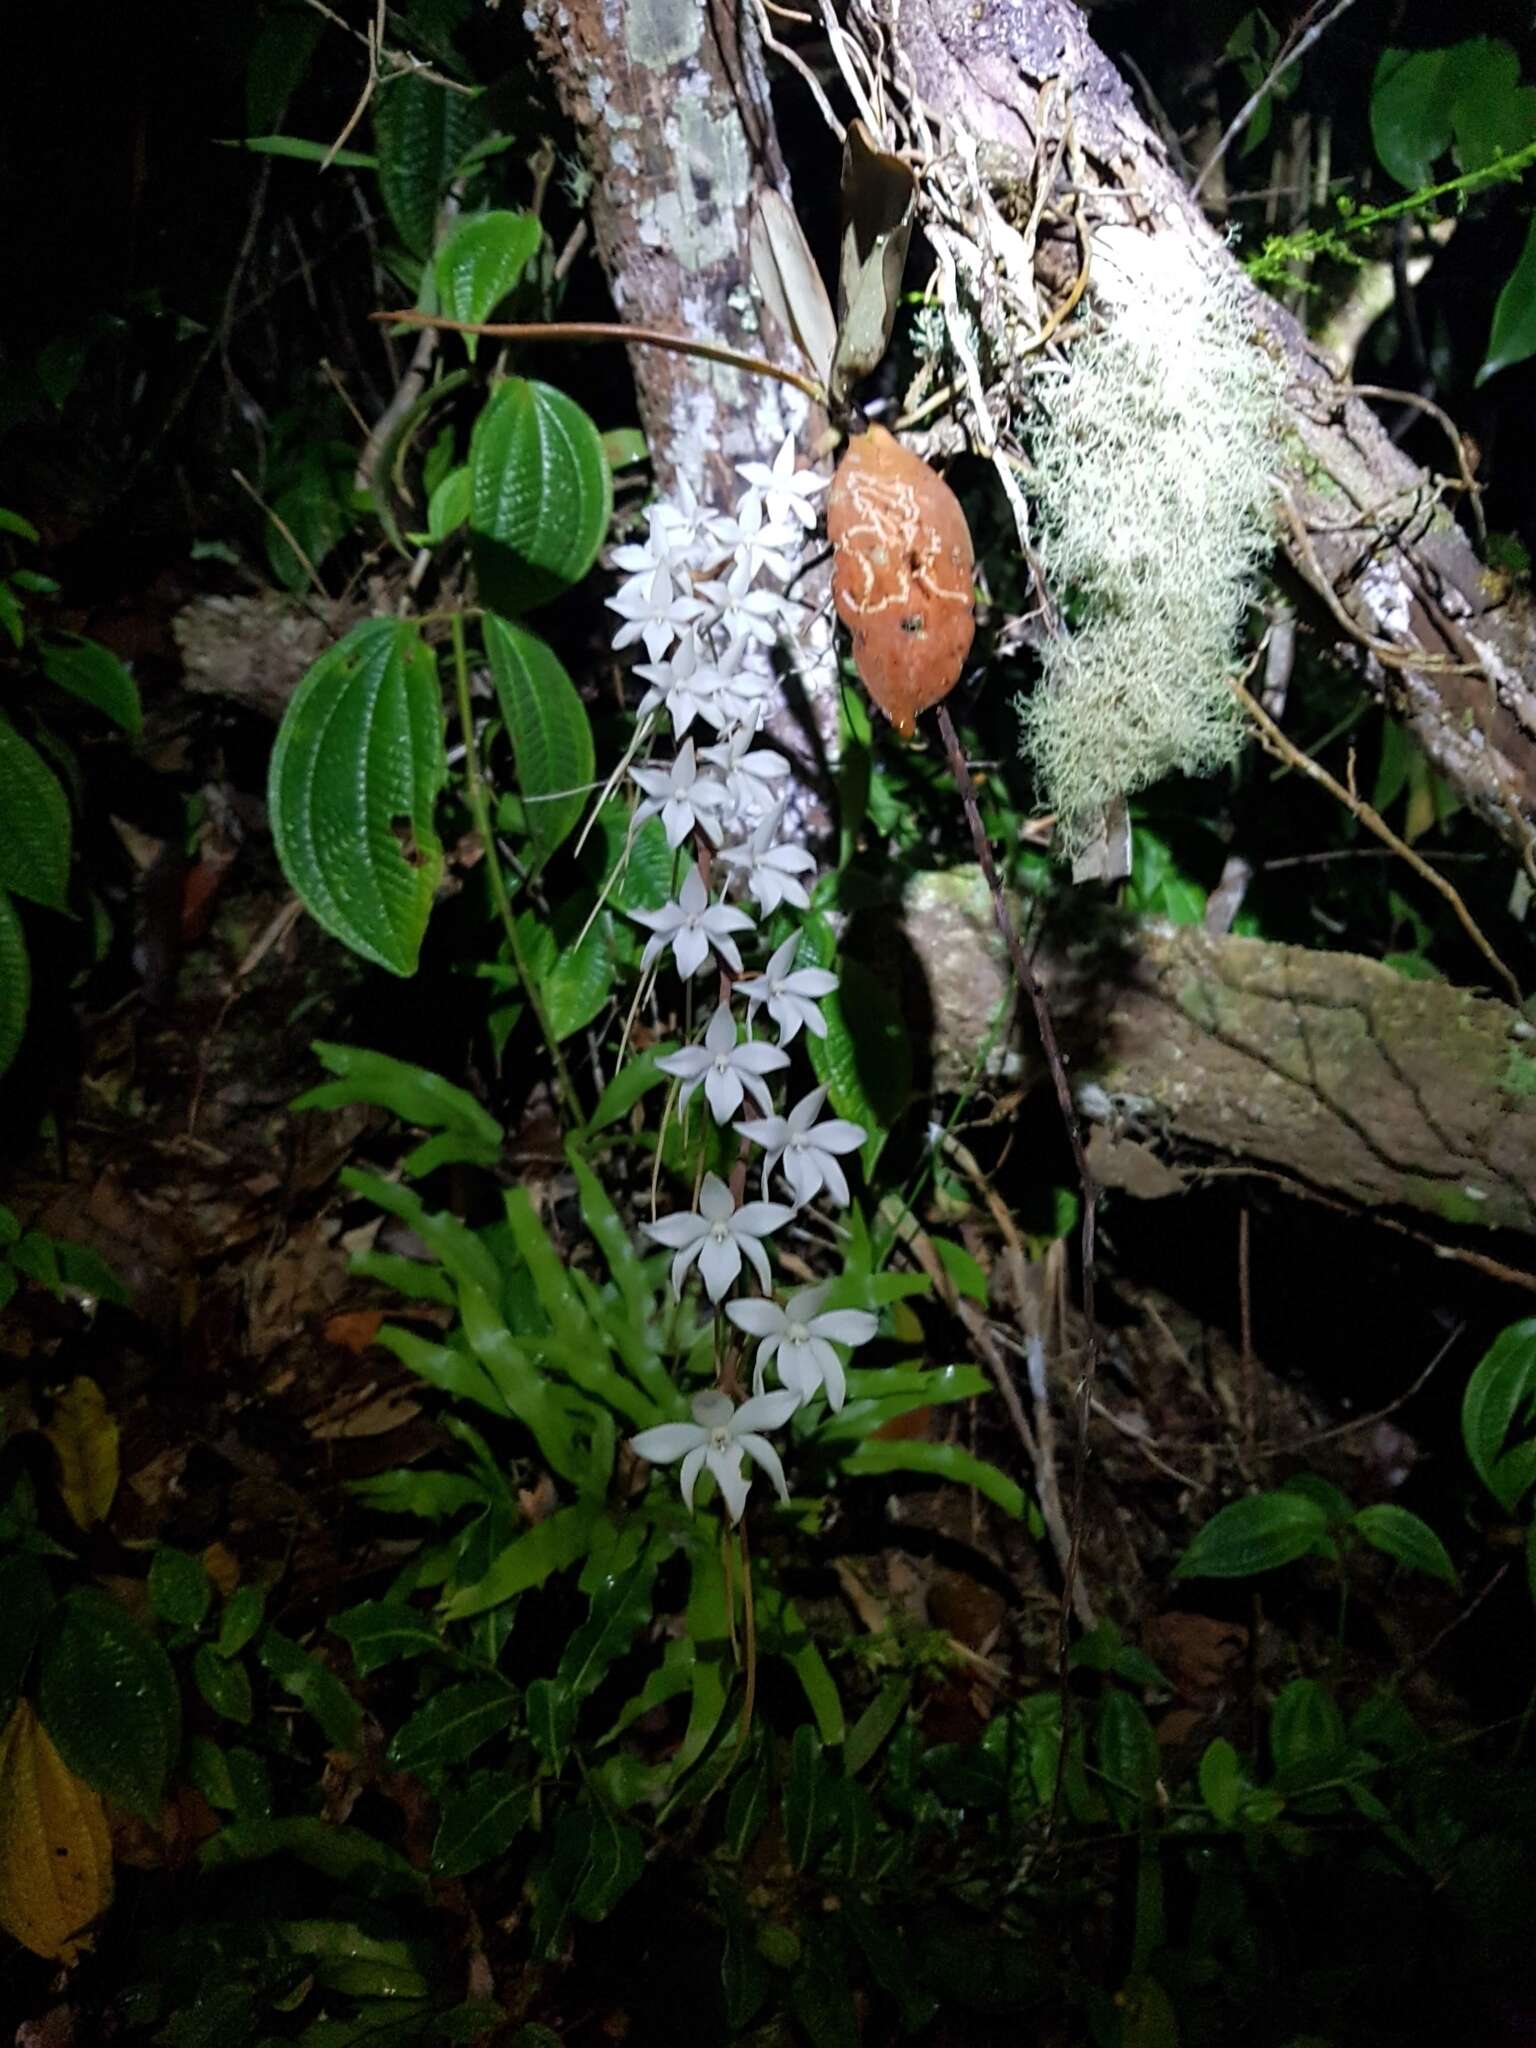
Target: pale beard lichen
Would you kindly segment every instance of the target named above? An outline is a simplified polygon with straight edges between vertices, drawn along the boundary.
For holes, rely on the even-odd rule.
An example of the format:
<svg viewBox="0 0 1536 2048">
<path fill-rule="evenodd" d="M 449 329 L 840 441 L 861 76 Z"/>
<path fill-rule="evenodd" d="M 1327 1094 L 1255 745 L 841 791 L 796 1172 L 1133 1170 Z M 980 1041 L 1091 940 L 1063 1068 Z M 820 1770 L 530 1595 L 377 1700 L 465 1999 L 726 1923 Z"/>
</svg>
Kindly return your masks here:
<svg viewBox="0 0 1536 2048">
<path fill-rule="evenodd" d="M 1040 554 L 1049 587 L 1071 621 L 1043 649 L 1041 677 L 1018 701 L 1024 746 L 1058 821 L 1057 845 L 1069 855 L 1079 850 L 1105 805 L 1174 771 L 1203 772 L 1231 763 L 1240 748 L 1240 713 L 1226 684 L 1255 577 L 1272 549 L 1270 498 L 1280 372 L 1249 336 L 1237 281 L 1208 271 L 1179 237 L 1104 228 L 1094 240 L 1095 303 L 1104 325 L 1073 348 L 1061 378 L 1045 387 L 1033 446 Z"/>
</svg>

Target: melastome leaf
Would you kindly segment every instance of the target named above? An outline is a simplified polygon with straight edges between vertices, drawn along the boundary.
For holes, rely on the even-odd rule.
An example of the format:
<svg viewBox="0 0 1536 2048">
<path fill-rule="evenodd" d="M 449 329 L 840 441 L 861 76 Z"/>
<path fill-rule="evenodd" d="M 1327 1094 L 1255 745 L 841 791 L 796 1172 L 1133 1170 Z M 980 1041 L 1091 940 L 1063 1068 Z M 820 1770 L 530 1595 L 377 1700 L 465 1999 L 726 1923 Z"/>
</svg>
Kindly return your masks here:
<svg viewBox="0 0 1536 2048">
<path fill-rule="evenodd" d="M 361 623 L 307 672 L 288 707 L 271 760 L 268 798 L 276 846 L 285 874 L 318 923 L 361 956 L 402 976 L 413 974 L 442 866 L 442 850 L 433 828 L 433 807 L 446 778 L 441 708 L 435 660 L 412 621 L 377 619 Z"/>
<path fill-rule="evenodd" d="M 542 383 L 512 377 L 502 384 L 479 416 L 471 440 L 471 536 L 481 598 L 493 611 L 512 616 L 557 596 L 588 573 L 606 534 L 612 507 L 612 479 L 599 432 L 587 414 L 564 394 Z"/>
<path fill-rule="evenodd" d="M 594 771 L 594 744 L 587 712 L 566 670 L 545 641 L 490 614 L 483 620 L 483 638 L 497 695 L 513 748 L 518 782 L 534 847 L 541 860 L 552 854 L 576 826 L 585 807 Z"/>
</svg>

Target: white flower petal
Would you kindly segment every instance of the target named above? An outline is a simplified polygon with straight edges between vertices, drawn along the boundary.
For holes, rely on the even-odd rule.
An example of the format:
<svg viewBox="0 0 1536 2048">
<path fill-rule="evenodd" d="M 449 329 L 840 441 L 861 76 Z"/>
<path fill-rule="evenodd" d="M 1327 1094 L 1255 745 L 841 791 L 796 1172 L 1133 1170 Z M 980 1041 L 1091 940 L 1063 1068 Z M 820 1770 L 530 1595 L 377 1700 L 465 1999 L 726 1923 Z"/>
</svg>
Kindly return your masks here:
<svg viewBox="0 0 1536 2048">
<path fill-rule="evenodd" d="M 679 1476 L 680 1493 L 685 1506 L 692 1512 L 694 1491 L 699 1474 L 703 1468 L 708 1455 L 706 1433 L 700 1429 L 698 1433 L 700 1440 L 696 1447 L 690 1451 L 684 1460 Z"/>
<path fill-rule="evenodd" d="M 733 1430 L 739 1434 L 742 1430 L 755 1431 L 778 1429 L 786 1424 L 799 1404 L 783 1392 L 750 1399 L 738 1408 L 733 1419 Z"/>
<path fill-rule="evenodd" d="M 782 1465 L 777 1452 L 767 1439 L 751 1431 L 737 1434 L 736 1440 L 749 1457 L 768 1475 L 782 1501 L 787 1503 L 789 1496 Z M 765 1399 L 775 1398 L 768 1395 Z"/>
<path fill-rule="evenodd" d="M 748 1498 L 751 1480 L 740 1471 L 741 1453 L 734 1441 L 726 1450 L 709 1450 L 706 1454 L 706 1463 L 718 1482 L 732 1522 L 739 1522 Z"/>
<path fill-rule="evenodd" d="M 741 1270 L 743 1248 L 763 1267 L 765 1286 L 769 1284 L 766 1274 L 766 1260 L 755 1240 L 749 1237 L 739 1241 L 732 1235 L 720 1240 L 712 1234 L 703 1240 L 698 1256 L 699 1267 L 709 1299 L 718 1303 L 738 1278 Z"/>
<path fill-rule="evenodd" d="M 731 1322 L 750 1335 L 765 1339 L 783 1330 L 786 1324 L 785 1311 L 770 1299 L 744 1298 L 728 1303 L 725 1313 Z"/>
<path fill-rule="evenodd" d="M 693 1423 L 672 1422 L 641 1431 L 629 1440 L 630 1451 L 652 1463 L 671 1463 L 704 1442 L 706 1432 Z"/>
</svg>

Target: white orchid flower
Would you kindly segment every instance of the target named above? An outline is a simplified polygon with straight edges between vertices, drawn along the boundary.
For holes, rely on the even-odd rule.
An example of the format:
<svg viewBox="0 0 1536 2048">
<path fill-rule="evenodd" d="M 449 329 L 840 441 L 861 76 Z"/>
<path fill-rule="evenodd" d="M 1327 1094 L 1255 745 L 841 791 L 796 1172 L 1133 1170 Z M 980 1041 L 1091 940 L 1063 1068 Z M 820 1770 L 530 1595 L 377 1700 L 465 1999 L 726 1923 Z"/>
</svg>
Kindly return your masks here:
<svg viewBox="0 0 1536 2048">
<path fill-rule="evenodd" d="M 768 1155 L 763 1170 L 763 1188 L 781 1162 L 783 1174 L 800 1204 L 809 1203 L 823 1188 L 837 1205 L 847 1207 L 852 1199 L 838 1156 L 856 1151 L 868 1134 L 853 1122 L 835 1118 L 817 1125 L 816 1119 L 827 1095 L 825 1086 L 810 1091 L 785 1117 L 777 1115 L 734 1125 L 739 1134 L 765 1147 Z"/>
<path fill-rule="evenodd" d="M 823 1310 L 821 1305 L 830 1290 L 830 1282 L 796 1292 L 782 1307 L 767 1299 L 736 1300 L 727 1305 L 726 1314 L 737 1327 L 760 1340 L 754 1368 L 754 1392 L 762 1394 L 766 1366 L 775 1362 L 780 1381 L 802 1404 L 824 1387 L 830 1408 L 840 1410 L 847 1394 L 843 1363 L 833 1346 L 840 1343 L 854 1348 L 868 1342 L 877 1334 L 878 1316 L 866 1310 Z"/>
<path fill-rule="evenodd" d="M 775 644 L 783 632 L 792 633 L 803 607 L 780 592 L 752 587 L 754 571 L 749 561 L 737 561 L 725 575 L 701 586 L 704 594 L 717 609 L 719 623 L 733 642 L 748 639 L 768 648 Z"/>
<path fill-rule="evenodd" d="M 798 521 L 786 524 L 765 516 L 765 500 L 761 493 L 753 491 L 744 495 L 735 515 L 720 517 L 712 522 L 711 531 L 724 551 L 732 555 L 738 567 L 745 566 L 749 579 L 764 571 L 780 583 L 786 583 L 793 572 L 804 534 Z"/>
<path fill-rule="evenodd" d="M 683 1080 L 680 1105 L 684 1110 L 701 1081 L 715 1121 L 725 1123 L 739 1111 L 748 1092 L 767 1115 L 772 1113 L 772 1098 L 762 1076 L 789 1064 L 789 1054 L 760 1040 L 737 1043 L 737 1025 L 728 1002 L 721 1002 L 712 1017 L 701 1046 L 689 1046 L 657 1060 L 656 1065 L 663 1072 Z"/>
<path fill-rule="evenodd" d="M 700 1191 L 698 1212 L 677 1212 L 641 1227 L 649 1238 L 676 1252 L 670 1274 L 674 1294 L 679 1294 L 689 1268 L 696 1260 L 710 1301 L 717 1304 L 740 1276 L 744 1254 L 767 1292 L 773 1283 L 761 1240 L 790 1220 L 794 1212 L 786 1205 L 764 1200 L 746 1203 L 738 1209 L 726 1184 L 714 1173 L 706 1173 Z"/>
<path fill-rule="evenodd" d="M 636 665 L 635 673 L 652 684 L 637 710 L 638 721 L 663 708 L 672 722 L 674 737 L 681 740 L 698 717 L 718 732 L 735 718 L 728 705 L 718 702 L 718 669 L 701 649 L 696 632 L 689 630 L 682 635 L 678 645 L 666 659 Z"/>
<path fill-rule="evenodd" d="M 649 575 L 642 573 L 628 579 L 616 594 L 604 602 L 624 620 L 611 643 L 617 651 L 642 638 L 652 662 L 658 662 L 691 623 L 702 615 L 706 607 L 682 587 L 667 567 L 659 566 Z"/>
<path fill-rule="evenodd" d="M 832 993 L 839 983 L 836 975 L 822 967 L 796 968 L 793 963 L 800 944 L 799 934 L 793 934 L 775 950 L 759 978 L 740 984 L 747 1001 L 749 1023 L 763 1004 L 779 1029 L 781 1046 L 789 1044 L 803 1027 L 816 1037 L 825 1039 L 828 1029 L 818 1006 L 818 999 Z"/>
<path fill-rule="evenodd" d="M 700 774 L 691 737 L 671 763 L 632 766 L 631 776 L 644 794 L 644 800 L 636 809 L 631 829 L 638 830 L 651 816 L 661 816 L 669 847 L 675 850 L 698 828 L 718 847 L 723 831 L 719 814 L 726 800 L 726 787 L 708 773 Z"/>
<path fill-rule="evenodd" d="M 784 902 L 804 911 L 810 908 L 809 896 L 800 876 L 815 873 L 815 858 L 805 847 L 779 841 L 785 806 L 783 802 L 762 819 L 744 845 L 727 849 L 719 856 L 724 864 L 731 868 L 766 915 L 770 914 Z"/>
<path fill-rule="evenodd" d="M 761 1430 L 783 1427 L 799 1403 L 792 1391 L 755 1396 L 736 1408 L 728 1395 L 711 1390 L 692 1397 L 693 1422 L 663 1424 L 639 1433 L 628 1442 L 632 1452 L 652 1463 L 664 1464 L 683 1459 L 678 1481 L 684 1505 L 692 1511 L 694 1489 L 701 1470 L 708 1469 L 716 1480 L 733 1524 L 741 1521 L 752 1479 L 741 1470 L 743 1453 L 767 1474 L 782 1501 L 789 1498 L 781 1461 Z"/>
<path fill-rule="evenodd" d="M 690 870 L 675 901 L 668 902 L 658 910 L 638 910 L 628 913 L 653 932 L 642 953 L 642 968 L 647 967 L 665 948 L 671 945 L 678 971 L 686 981 L 700 971 L 713 949 L 735 975 L 744 971 L 740 954 L 731 933 L 754 928 L 751 915 L 720 903 L 711 903 L 697 863 Z"/>
<path fill-rule="evenodd" d="M 770 465 L 754 462 L 738 466 L 737 473 L 755 492 L 761 494 L 769 519 L 776 525 L 793 521 L 808 531 L 816 526 L 817 512 L 811 500 L 827 487 L 829 479 L 810 470 L 794 470 L 794 435 L 788 434 Z"/>
<path fill-rule="evenodd" d="M 699 749 L 699 759 L 709 765 L 722 780 L 725 793 L 724 814 L 728 820 L 742 819 L 754 823 L 764 809 L 771 806 L 783 792 L 774 786 L 790 775 L 790 762 L 773 748 L 755 748 L 762 711 L 755 707 L 750 718 L 738 724 L 721 742 Z"/>
</svg>

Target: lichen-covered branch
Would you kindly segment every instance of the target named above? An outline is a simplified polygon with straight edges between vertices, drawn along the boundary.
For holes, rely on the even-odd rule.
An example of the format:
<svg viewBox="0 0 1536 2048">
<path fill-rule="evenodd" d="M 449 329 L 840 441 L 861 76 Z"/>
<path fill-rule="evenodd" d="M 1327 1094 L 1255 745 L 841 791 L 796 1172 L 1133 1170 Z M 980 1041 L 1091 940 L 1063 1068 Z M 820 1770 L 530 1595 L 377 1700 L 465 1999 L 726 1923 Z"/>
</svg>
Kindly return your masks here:
<svg viewBox="0 0 1536 2048">
<path fill-rule="evenodd" d="M 783 360 L 788 346 L 750 290 L 748 239 L 755 195 L 769 185 L 788 193 L 760 58 L 745 12 L 717 0 L 652 0 L 618 7 L 601 0 L 538 0 L 527 17 L 576 135 L 592 184 L 590 205 L 597 247 L 620 318 Z M 631 353 L 643 423 L 662 486 L 681 473 L 706 502 L 725 502 L 737 493 L 732 464 L 772 453 L 791 426 L 804 426 L 807 403 L 778 384 L 655 348 Z"/>
<path fill-rule="evenodd" d="M 1444 504 L 1437 481 L 1402 455 L 1368 406 L 1345 388 L 1288 311 L 1242 281 L 1252 323 L 1285 370 L 1286 438 L 1280 540 L 1296 570 L 1320 593 L 1338 630 L 1353 639 L 1367 682 L 1408 727 L 1437 768 L 1483 820 L 1530 862 L 1536 816 L 1536 616 L 1489 574 Z M 1041 163 L 1060 164 L 1066 127 L 1082 166 L 1077 195 L 1093 224 L 1127 224 L 1192 240 L 1209 264 L 1238 268 L 1135 107 L 1129 87 L 1092 40 L 1078 6 L 1062 0 L 895 0 L 892 17 L 902 59 L 929 118 L 969 137 L 995 190 Z M 1041 237 L 1035 260 L 1059 290 L 1076 265 L 1075 247 Z"/>
</svg>

